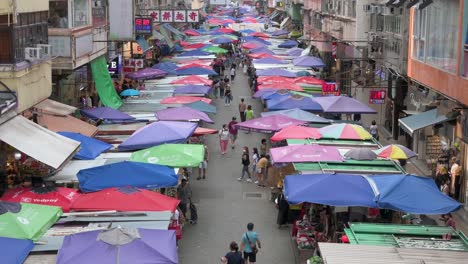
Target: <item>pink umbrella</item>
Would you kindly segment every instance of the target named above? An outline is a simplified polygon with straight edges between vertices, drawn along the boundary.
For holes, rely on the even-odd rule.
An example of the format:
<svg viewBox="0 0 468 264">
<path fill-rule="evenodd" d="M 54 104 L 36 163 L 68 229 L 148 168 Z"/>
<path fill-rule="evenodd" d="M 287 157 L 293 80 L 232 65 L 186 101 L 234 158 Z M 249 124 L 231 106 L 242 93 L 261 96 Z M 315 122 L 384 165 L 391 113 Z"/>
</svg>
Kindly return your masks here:
<svg viewBox="0 0 468 264">
<path fill-rule="evenodd" d="M 206 103 L 210 104 L 212 100 L 207 98 L 202 97 L 184 96 L 175 96 L 171 97 L 168 97 L 161 100 L 160 104 L 185 104 L 192 103 L 198 101 L 202 101 Z"/>
<path fill-rule="evenodd" d="M 308 139 L 306 138 L 320 139 L 321 135 L 318 129 L 316 128 L 300 126 L 289 126 L 277 132 L 271 137 L 271 142 L 275 142 L 288 139 Z"/>
<path fill-rule="evenodd" d="M 332 146 L 327 146 L 312 144 L 314 145 L 294 145 L 283 147 L 274 148 L 270 149 L 271 158 L 273 163 L 282 163 L 305 162 L 341 162 L 344 160 L 339 151 L 336 147 Z"/>
<path fill-rule="evenodd" d="M 172 81 L 171 84 L 195 84 L 210 85 L 212 84 L 212 80 L 194 75 L 189 76 L 185 77 Z"/>
<path fill-rule="evenodd" d="M 238 129 L 257 132 L 266 133 L 270 133 L 278 131 L 286 127 L 294 125 L 301 125 L 307 123 L 303 121 L 295 119 L 282 115 L 272 115 L 270 116 L 262 117 L 250 120 L 243 122 L 237 124 Z"/>
<path fill-rule="evenodd" d="M 188 64 L 181 66 L 175 69 L 178 70 L 184 69 L 191 68 L 195 67 L 208 69 L 212 70 L 213 68 L 211 66 L 200 64 L 195 63 L 192 63 Z"/>
<path fill-rule="evenodd" d="M 283 89 L 295 91 L 304 91 L 304 89 L 300 86 L 295 84 L 287 83 L 279 84 L 281 83 L 275 83 L 271 84 L 263 84 L 258 86 L 258 90 L 267 89 L 276 89 L 281 90 Z"/>
</svg>

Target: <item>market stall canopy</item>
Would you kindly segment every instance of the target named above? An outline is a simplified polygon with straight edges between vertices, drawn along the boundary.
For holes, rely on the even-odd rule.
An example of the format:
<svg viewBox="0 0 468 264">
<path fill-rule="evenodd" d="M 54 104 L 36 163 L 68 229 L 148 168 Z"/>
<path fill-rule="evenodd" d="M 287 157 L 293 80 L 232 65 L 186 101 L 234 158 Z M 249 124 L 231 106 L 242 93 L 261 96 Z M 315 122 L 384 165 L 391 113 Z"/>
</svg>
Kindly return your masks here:
<svg viewBox="0 0 468 264">
<path fill-rule="evenodd" d="M 140 91 L 133 89 L 125 89 L 127 90 L 123 90 L 120 94 L 122 96 L 138 96 L 140 95 Z"/>
<path fill-rule="evenodd" d="M 259 48 L 254 48 L 249 50 L 249 53 L 262 53 L 274 55 L 275 53 L 271 50 L 266 47 L 257 47 Z"/>
<path fill-rule="evenodd" d="M 34 246 L 34 244 L 31 240 L 23 239 L 0 237 L 0 254 L 3 263 L 16 264 L 22 264 L 25 260 Z"/>
<path fill-rule="evenodd" d="M 377 155 L 372 149 L 368 148 L 353 148 L 351 149 L 345 153 L 344 157 L 348 159 L 359 160 L 373 160 L 377 159 Z"/>
<path fill-rule="evenodd" d="M 280 29 L 275 31 L 270 35 L 273 36 L 280 36 L 289 34 L 289 31 L 288 30 Z"/>
<path fill-rule="evenodd" d="M 176 75 L 212 75 L 216 76 L 219 74 L 212 69 L 211 69 L 204 67 L 198 66 L 200 67 L 193 67 L 183 68 L 181 67 L 176 69 L 175 71 Z"/>
<path fill-rule="evenodd" d="M 411 150 L 404 146 L 397 144 L 393 144 L 382 147 L 378 150 L 375 151 L 378 157 L 382 158 L 391 159 L 403 159 L 403 160 L 412 158 L 417 156 L 417 154 Z"/>
<path fill-rule="evenodd" d="M 271 83 L 283 84 L 287 83 L 289 84 L 293 84 L 295 79 L 287 77 L 277 76 L 261 76 L 257 78 L 257 83 L 260 84 L 273 84 Z"/>
<path fill-rule="evenodd" d="M 195 102 L 184 105 L 187 107 L 189 107 L 193 109 L 207 113 L 217 113 L 216 106 L 206 103 L 202 101 L 197 101 Z"/>
<path fill-rule="evenodd" d="M 186 104 L 195 102 L 200 101 L 210 104 L 212 100 L 208 98 L 203 97 L 189 96 L 173 96 L 171 97 L 167 97 L 160 101 L 160 104 Z"/>
<path fill-rule="evenodd" d="M 181 67 L 180 65 L 176 70 L 186 69 L 191 68 L 198 68 L 213 69 L 213 68 L 205 63 L 197 62 L 193 61 L 189 63 L 181 63 Z M 204 75 L 202 74 L 201 74 L 199 75 Z"/>
<path fill-rule="evenodd" d="M 218 132 L 218 130 L 208 128 L 198 127 L 197 128 L 193 134 L 193 136 L 201 136 L 213 134 L 217 134 Z"/>
<path fill-rule="evenodd" d="M 265 40 L 265 39 L 253 36 L 245 36 L 240 38 L 242 39 L 240 40 L 244 40 L 246 42 L 258 44 L 269 45 L 271 45 L 271 42 Z"/>
<path fill-rule="evenodd" d="M 251 36 L 261 38 L 269 38 L 270 36 L 262 32 L 254 32 L 249 35 Z"/>
<path fill-rule="evenodd" d="M 332 146 L 328 146 L 312 144 L 310 145 L 293 145 L 275 148 L 270 149 L 270 153 L 272 161 L 272 163 L 282 163 L 305 162 L 328 162 L 326 161 L 340 162 L 344 160 L 339 151 L 336 147 Z"/>
<path fill-rule="evenodd" d="M 261 59 L 256 59 L 252 61 L 255 64 L 289 64 L 286 61 L 272 58 L 263 58 Z"/>
<path fill-rule="evenodd" d="M 218 28 L 220 29 L 216 29 L 216 31 L 223 33 L 235 33 L 236 31 L 230 28 Z"/>
<path fill-rule="evenodd" d="M 91 119 L 100 119 L 114 121 L 123 121 L 134 120 L 135 118 L 127 114 L 109 107 L 98 107 L 94 108 L 89 108 L 80 110 L 81 114 Z"/>
<path fill-rule="evenodd" d="M 270 94 L 277 93 L 275 92 L 279 90 L 278 89 L 270 88 L 267 88 L 259 90 L 253 95 L 253 98 L 262 98 L 262 100 L 264 96 L 269 96 Z"/>
<path fill-rule="evenodd" d="M 296 47 L 299 43 L 297 41 L 293 40 L 286 40 L 277 46 L 280 48 L 291 48 Z"/>
<path fill-rule="evenodd" d="M 301 56 L 293 59 L 293 64 L 296 66 L 305 67 L 309 67 L 320 68 L 325 67 L 325 65 L 323 61 L 320 58 L 311 56 Z"/>
<path fill-rule="evenodd" d="M 326 82 L 323 80 L 310 76 L 303 76 L 301 77 L 297 77 L 293 79 L 294 83 L 298 84 L 302 84 L 319 85 L 326 85 Z"/>
<path fill-rule="evenodd" d="M 302 126 L 289 126 L 277 132 L 271 137 L 271 141 L 274 142 L 280 141 L 288 139 L 305 139 L 310 138 L 317 139 L 321 138 L 321 135 L 317 128 L 306 127 Z"/>
<path fill-rule="evenodd" d="M 278 131 L 286 127 L 294 125 L 301 125 L 306 123 L 306 122 L 288 117 L 283 115 L 272 115 L 270 116 L 257 118 L 236 124 L 239 130 L 243 130 L 259 132 L 264 133 L 270 133 Z"/>
<path fill-rule="evenodd" d="M 304 50 L 305 49 L 295 47 L 290 49 L 287 52 L 288 55 L 291 56 L 300 56 Z"/>
<path fill-rule="evenodd" d="M 176 208 L 180 201 L 174 198 L 155 192 L 126 186 L 126 187 L 109 188 L 95 192 L 82 194 L 72 205 L 72 209 L 75 211 L 99 211 L 114 210 L 122 212 L 165 211 L 175 212 Z"/>
<path fill-rule="evenodd" d="M 95 126 L 70 115 L 60 115 L 52 114 L 48 112 L 42 112 L 38 114 L 37 118 L 39 126 L 45 127 L 49 130 L 54 132 L 65 131 L 65 130 L 74 132 L 82 134 L 88 136 L 94 136 L 98 132 L 98 128 Z"/>
<path fill-rule="evenodd" d="M 266 47 L 266 44 L 259 43 L 255 43 L 247 42 L 248 43 L 243 43 L 241 46 L 242 48 L 247 49 L 251 49 L 263 47 Z"/>
<path fill-rule="evenodd" d="M 99 191 L 107 188 L 132 186 L 133 187 L 145 189 L 154 189 L 177 186 L 178 182 L 178 176 L 173 169 L 166 166 L 136 162 L 125 161 L 92 168 L 88 169 L 80 170 L 78 174 L 78 178 L 81 192 L 85 193 Z"/>
<path fill-rule="evenodd" d="M 205 51 L 200 50 L 196 49 L 198 50 L 187 51 L 183 53 L 177 55 L 177 57 L 193 57 L 206 56 L 210 55 L 210 53 Z"/>
<path fill-rule="evenodd" d="M 178 79 L 177 79 L 171 82 L 171 84 L 180 84 L 184 85 L 191 84 L 199 84 L 212 86 L 212 80 L 198 76 L 189 76 Z"/>
<path fill-rule="evenodd" d="M 157 64 L 156 64 L 151 68 L 158 69 L 162 70 L 166 72 L 172 75 L 176 75 L 175 69 L 179 67 L 174 63 L 170 62 L 162 62 Z"/>
<path fill-rule="evenodd" d="M 290 77 L 292 78 L 297 76 L 292 72 L 284 69 L 267 69 L 265 70 L 260 70 L 256 72 L 257 76 L 277 76 Z"/>
<path fill-rule="evenodd" d="M 112 145 L 106 143 L 96 139 L 78 133 L 72 132 L 58 132 L 58 134 L 81 143 L 79 151 L 75 154 L 74 158 L 78 159 L 87 160 L 93 160 L 102 153 L 112 148 Z"/>
<path fill-rule="evenodd" d="M 334 124 L 323 127 L 319 129 L 320 133 L 321 133 L 323 138 L 340 139 L 363 140 L 368 140 L 373 138 L 371 134 L 361 126 L 352 124 L 340 123 L 342 124 Z"/>
<path fill-rule="evenodd" d="M 186 106 L 180 106 L 182 107 L 170 108 L 164 109 L 156 112 L 155 115 L 158 120 L 171 121 L 196 121 L 200 120 L 209 123 L 214 123 L 212 119 L 205 113 Z"/>
<path fill-rule="evenodd" d="M 140 162 L 163 165 L 171 167 L 179 168 L 188 167 L 198 167 L 200 163 L 204 161 L 205 150 L 203 145 L 197 144 L 165 144 L 138 151 L 133 153 L 130 159 L 131 161 Z"/>
<path fill-rule="evenodd" d="M 119 145 L 119 150 L 135 150 L 142 149 L 150 147 L 167 143 L 182 143 L 186 142 L 188 138 L 192 135 L 198 125 L 195 123 L 188 122 L 166 121 L 159 121 L 148 125 L 136 131 L 127 139 L 123 143 Z"/>
<path fill-rule="evenodd" d="M 63 212 L 70 212 L 70 205 L 80 196 L 76 189 L 69 188 L 55 187 L 21 187 L 19 188 L 9 189 L 0 199 L 4 201 L 20 203 L 28 203 L 44 205 L 61 207 Z"/>
<path fill-rule="evenodd" d="M 219 37 L 215 38 L 209 41 L 212 43 L 217 44 L 229 44 L 235 41 L 231 38 L 225 37 Z"/>
<path fill-rule="evenodd" d="M 457 116 L 450 117 L 447 115 L 438 113 L 438 109 L 433 109 L 428 111 L 402 118 L 398 120 L 401 128 L 411 135 L 416 131 L 424 128 L 430 126 L 434 125 L 455 119 Z"/>
<path fill-rule="evenodd" d="M 201 36 L 201 34 L 195 30 L 193 29 L 187 29 L 189 30 L 185 30 L 184 33 L 189 36 Z"/>
<path fill-rule="evenodd" d="M 322 108 L 315 100 L 315 98 L 305 97 L 297 95 L 291 95 L 286 97 L 274 97 L 267 101 L 267 107 L 269 111 L 280 110 L 285 110 L 289 109 L 298 108 L 304 110 L 318 112 L 322 112 Z"/>
<path fill-rule="evenodd" d="M 356 113 L 369 114 L 373 114 L 377 113 L 375 110 L 355 99 L 350 97 L 344 96 L 325 96 L 323 97 L 317 97 L 316 100 L 322 107 L 325 113 Z"/>
<path fill-rule="evenodd" d="M 150 68 L 146 68 L 135 72 L 130 73 L 125 75 L 126 78 L 137 80 L 147 80 L 159 78 L 166 76 L 168 73 L 164 71 L 159 69 Z"/>
<path fill-rule="evenodd" d="M 35 241 L 41 238 L 48 228 L 56 222 L 62 214 L 62 211 L 60 207 L 53 206 L 49 206 L 27 203 L 17 203 L 0 201 L 0 226 L 0 237 L 4 237 L 33 240 Z"/>
<path fill-rule="evenodd" d="M 189 50 L 190 49 L 200 49 L 208 45 L 209 44 L 199 43 L 185 43 L 183 46 L 181 43 L 181 46 L 185 49 Z"/>
<path fill-rule="evenodd" d="M 34 108 L 51 113 L 59 115 L 69 115 L 74 113 L 77 109 L 76 107 L 71 106 L 49 99 L 47 99 L 34 106 Z"/>
<path fill-rule="evenodd" d="M 315 114 L 302 110 L 298 108 L 294 108 L 292 109 L 282 110 L 267 112 L 262 112 L 261 115 L 263 117 L 267 116 L 280 114 L 283 115 L 299 120 L 312 123 L 331 123 L 332 121 L 321 117 Z"/>
<path fill-rule="evenodd" d="M 283 90 L 300 91 L 304 91 L 304 89 L 300 86 L 293 83 L 289 83 L 285 82 L 287 83 L 269 83 L 258 85 L 258 90 L 269 89 Z"/>
<path fill-rule="evenodd" d="M 0 140 L 33 158 L 56 169 L 60 167 L 63 163 L 71 158 L 78 149 L 80 145 L 80 143 L 62 136 L 47 129 L 31 121 L 24 117 L 19 115 L 0 125 Z"/>
<path fill-rule="evenodd" d="M 130 229 L 117 227 L 103 231 L 99 230 L 79 233 L 71 235 L 65 236 L 62 247 L 58 252 L 57 259 L 57 264 L 105 263 L 132 263 L 136 264 L 151 263 L 178 264 L 176 240 L 175 230 L 140 229 Z"/>
<path fill-rule="evenodd" d="M 211 87 L 203 85 L 186 85 L 182 86 L 177 86 L 174 90 L 173 94 L 197 94 L 206 95 L 210 92 L 211 88 Z"/>
</svg>

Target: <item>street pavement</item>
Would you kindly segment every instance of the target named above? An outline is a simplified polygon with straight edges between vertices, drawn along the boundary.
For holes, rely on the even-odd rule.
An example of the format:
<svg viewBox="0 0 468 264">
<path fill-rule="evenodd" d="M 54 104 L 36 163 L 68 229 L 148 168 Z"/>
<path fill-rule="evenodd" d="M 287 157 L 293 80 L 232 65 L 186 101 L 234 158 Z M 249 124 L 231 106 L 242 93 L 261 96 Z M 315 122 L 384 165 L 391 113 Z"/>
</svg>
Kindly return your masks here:
<svg viewBox="0 0 468 264">
<path fill-rule="evenodd" d="M 199 171 L 194 168 L 190 181 L 193 192 L 193 200 L 198 209 L 198 223 L 193 225 L 187 224 L 183 230 L 183 237 L 179 244 L 179 263 L 183 264 L 220 263 L 220 257 L 225 255 L 229 250 L 229 245 L 232 240 L 240 244 L 241 237 L 246 228 L 247 223 L 252 222 L 255 226 L 254 230 L 258 232 L 262 246 L 257 256 L 257 263 L 282 264 L 295 263 L 295 257 L 289 228 L 278 229 L 276 222 L 277 211 L 274 205 L 270 200 L 270 188 L 258 188 L 254 183 L 240 182 L 236 180 L 241 174 L 241 155 L 243 146 L 248 146 L 250 151 L 254 147 L 259 147 L 261 139 L 266 136 L 258 133 L 247 134 L 239 130 L 239 137 L 234 150 L 229 147 L 227 154 L 223 156 L 221 154 L 217 135 L 207 135 L 206 140 L 210 155 L 206 180 L 196 180 Z M 261 102 L 252 98 L 248 83 L 248 78 L 239 68 L 236 78 L 231 86 L 234 99 L 230 106 L 225 106 L 221 99 L 214 99 L 214 103 L 217 107 L 217 114 L 211 116 L 215 124 L 205 126 L 216 129 L 220 129 L 222 125 L 230 122 L 232 117 L 236 116 L 239 122 L 238 104 L 243 97 L 247 105 L 251 104 L 256 118 L 262 110 Z"/>
</svg>

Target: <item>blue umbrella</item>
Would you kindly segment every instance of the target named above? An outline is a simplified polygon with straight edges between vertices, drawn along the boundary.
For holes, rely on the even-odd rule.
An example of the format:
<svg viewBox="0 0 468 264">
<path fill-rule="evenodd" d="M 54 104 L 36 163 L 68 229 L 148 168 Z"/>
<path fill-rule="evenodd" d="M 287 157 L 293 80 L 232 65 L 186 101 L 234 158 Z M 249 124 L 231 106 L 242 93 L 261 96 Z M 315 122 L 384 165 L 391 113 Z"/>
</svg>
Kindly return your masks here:
<svg viewBox="0 0 468 264">
<path fill-rule="evenodd" d="M 242 33 L 248 34 L 256 32 L 257 31 L 255 31 L 251 29 L 246 29 L 238 31 Z"/>
<path fill-rule="evenodd" d="M 279 48 L 289 48 L 296 47 L 298 44 L 298 42 L 293 40 L 287 40 L 278 45 Z"/>
<path fill-rule="evenodd" d="M 75 154 L 74 158 L 84 160 L 93 160 L 102 153 L 112 148 L 112 145 L 101 141 L 78 133 L 72 132 L 57 132 L 61 135 L 81 143 L 79 151 Z"/>
<path fill-rule="evenodd" d="M 312 76 L 312 74 L 310 72 L 306 71 L 298 71 L 297 73 L 296 71 L 296 75 L 297 77 L 306 76 Z"/>
<path fill-rule="evenodd" d="M 215 113 L 217 112 L 216 107 L 210 104 L 206 103 L 202 101 L 198 101 L 188 104 L 184 105 L 186 106 L 194 109 L 200 111 L 207 113 Z"/>
<path fill-rule="evenodd" d="M 176 186 L 178 183 L 178 176 L 172 168 L 160 165 L 147 163 L 125 161 L 81 170 L 77 174 L 78 177 L 80 190 L 83 192 L 93 192 L 102 190 L 107 188 L 132 186 L 133 187 L 145 189 L 155 189 Z"/>
<path fill-rule="evenodd" d="M 282 110 L 267 112 L 262 112 L 261 114 L 262 118 L 264 116 L 274 115 L 279 114 L 288 116 L 288 117 L 296 119 L 313 123 L 331 123 L 332 121 L 321 117 L 315 114 L 302 110 L 298 108 L 294 108 L 292 109 Z"/>
<path fill-rule="evenodd" d="M 322 107 L 310 97 L 292 96 L 276 96 L 271 99 L 267 101 L 267 107 L 269 111 L 280 110 L 285 110 L 294 108 L 298 108 L 304 110 L 312 111 L 317 112 L 322 112 Z"/>
<path fill-rule="evenodd" d="M 175 63 L 169 62 L 164 62 L 156 64 L 151 68 L 159 69 L 167 72 L 172 75 L 176 75 L 175 70 L 175 69 L 179 67 Z"/>
<path fill-rule="evenodd" d="M 320 68 L 325 66 L 324 62 L 319 58 L 311 56 L 302 56 L 293 59 L 293 63 L 295 66 L 310 67 Z"/>
<path fill-rule="evenodd" d="M 176 87 L 173 93 L 174 94 L 204 94 L 204 95 L 208 94 L 211 89 L 209 86 L 201 85 L 182 85 L 184 86 L 180 86 Z"/>
<path fill-rule="evenodd" d="M 263 58 L 261 59 L 257 59 L 253 60 L 253 63 L 256 64 L 287 64 L 289 63 L 283 60 L 272 58 Z"/>
<path fill-rule="evenodd" d="M 211 54 L 209 53 L 204 51 L 198 50 L 194 50 L 190 51 L 187 51 L 176 56 L 179 57 L 192 57 L 207 56 Z"/>
<path fill-rule="evenodd" d="M 249 50 L 249 53 L 265 53 L 274 55 L 275 53 L 269 49 L 265 47 L 258 47 L 260 48 L 256 48 Z"/>
<path fill-rule="evenodd" d="M 135 118 L 127 114 L 111 108 L 109 107 L 98 107 L 96 108 L 89 108 L 80 110 L 81 114 L 89 118 L 94 119 L 100 119 L 118 121 L 122 121 L 131 120 L 135 119 Z"/>
<path fill-rule="evenodd" d="M 133 89 L 127 89 L 123 91 L 119 94 L 122 96 L 139 96 L 140 94 L 141 93 L 137 90 Z"/>
<path fill-rule="evenodd" d="M 274 31 L 271 35 L 274 36 L 280 36 L 289 34 L 289 31 L 287 30 L 278 30 Z"/>
<path fill-rule="evenodd" d="M 234 40 L 230 38 L 224 37 L 217 37 L 219 38 L 215 38 L 210 41 L 211 42 L 215 44 L 228 44 L 233 42 Z"/>
<path fill-rule="evenodd" d="M 177 69 L 176 72 L 177 75 L 218 75 L 218 73 L 213 70 L 201 67 L 193 67 L 189 68 Z"/>
<path fill-rule="evenodd" d="M 31 240 L 11 238 L 4 237 L 0 237 L 0 254 L 2 259 L 2 263 L 17 264 L 22 264 L 25 260 L 34 246 L 34 244 Z"/>
<path fill-rule="evenodd" d="M 288 49 L 287 54 L 290 56 L 300 56 L 302 53 L 304 49 L 298 48 L 299 47 L 296 47 Z"/>
<path fill-rule="evenodd" d="M 264 39 L 252 36 L 243 36 L 245 37 L 241 37 L 241 39 L 247 42 L 255 41 L 258 42 L 263 43 L 261 44 L 271 45 L 271 42 L 264 40 Z"/>
<path fill-rule="evenodd" d="M 293 78 L 297 76 L 292 72 L 284 69 L 267 69 L 265 70 L 258 70 L 257 72 L 257 76 L 280 76 Z"/>
</svg>

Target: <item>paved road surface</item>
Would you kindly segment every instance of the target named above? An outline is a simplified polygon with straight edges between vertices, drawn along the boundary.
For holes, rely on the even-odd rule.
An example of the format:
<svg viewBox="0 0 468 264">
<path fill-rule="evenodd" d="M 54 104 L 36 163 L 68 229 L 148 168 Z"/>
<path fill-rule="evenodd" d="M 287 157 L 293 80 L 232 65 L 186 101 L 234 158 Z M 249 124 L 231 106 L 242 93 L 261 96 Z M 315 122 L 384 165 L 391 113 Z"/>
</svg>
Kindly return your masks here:
<svg viewBox="0 0 468 264">
<path fill-rule="evenodd" d="M 257 263 L 280 264 L 294 263 L 294 255 L 288 229 L 278 229 L 276 223 L 276 209 L 270 200 L 270 188 L 258 189 L 255 184 L 236 181 L 241 172 L 240 156 L 243 146 L 254 147 L 259 145 L 263 134 L 253 133 L 247 134 L 240 131 L 236 150 L 229 149 L 227 155 L 221 156 L 218 137 L 214 135 L 207 136 L 207 143 L 210 153 L 210 159 L 207 171 L 207 179 L 198 181 L 195 179 L 198 173 L 196 169 L 190 183 L 192 187 L 194 201 L 198 208 L 199 222 L 195 225 L 186 225 L 183 231 L 183 237 L 179 245 L 179 264 L 213 264 L 220 263 L 219 258 L 227 252 L 231 240 L 240 243 L 241 234 L 245 231 L 247 222 L 253 222 L 262 242 L 262 247 L 257 258 Z M 224 106 L 224 102 L 219 99 L 214 100 L 218 110 L 217 115 L 211 115 L 216 124 L 207 127 L 220 129 L 223 123 L 228 123 L 234 115 L 240 120 L 237 107 L 241 97 L 245 98 L 246 103 L 253 106 L 255 117 L 259 116 L 261 106 L 258 100 L 252 99 L 248 86 L 248 77 L 239 70 L 232 87 L 234 100 L 230 106 Z"/>
</svg>

